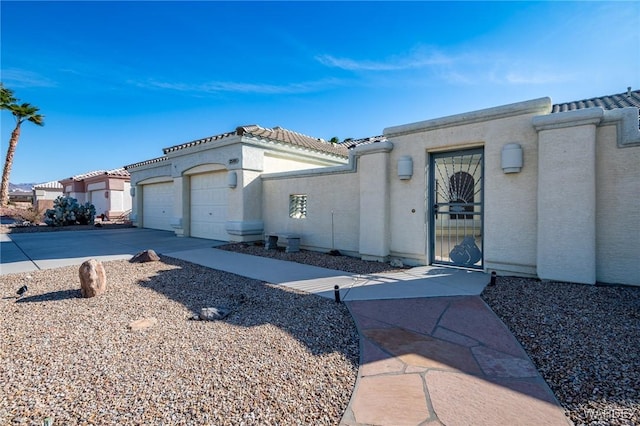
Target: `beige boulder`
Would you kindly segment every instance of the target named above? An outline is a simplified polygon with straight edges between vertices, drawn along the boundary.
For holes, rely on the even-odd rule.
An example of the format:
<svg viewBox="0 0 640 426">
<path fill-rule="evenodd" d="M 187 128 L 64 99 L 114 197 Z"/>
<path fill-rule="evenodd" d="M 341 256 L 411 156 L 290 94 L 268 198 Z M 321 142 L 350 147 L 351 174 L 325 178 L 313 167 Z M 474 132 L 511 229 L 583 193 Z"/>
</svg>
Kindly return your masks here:
<svg viewBox="0 0 640 426">
<path fill-rule="evenodd" d="M 79 276 L 80 280 L 82 297 L 89 298 L 103 294 L 106 290 L 106 274 L 102 263 L 93 258 L 82 263 L 79 269 Z"/>
<path fill-rule="evenodd" d="M 133 256 L 130 260 L 131 263 L 144 263 L 149 262 L 158 261 L 161 259 L 160 258 L 154 250 L 150 249 L 146 250 L 138 253 Z"/>
</svg>

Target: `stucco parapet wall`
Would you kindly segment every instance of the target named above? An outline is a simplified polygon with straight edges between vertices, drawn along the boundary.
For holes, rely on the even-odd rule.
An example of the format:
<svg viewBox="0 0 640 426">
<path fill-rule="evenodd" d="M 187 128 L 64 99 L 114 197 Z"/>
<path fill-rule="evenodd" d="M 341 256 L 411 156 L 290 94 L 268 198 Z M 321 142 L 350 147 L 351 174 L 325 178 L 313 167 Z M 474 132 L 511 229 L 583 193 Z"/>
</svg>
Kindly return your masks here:
<svg viewBox="0 0 640 426">
<path fill-rule="evenodd" d="M 556 129 L 586 125 L 597 125 L 601 123 L 604 116 L 604 110 L 599 107 L 585 109 L 575 110 L 534 117 L 532 119 L 532 124 L 537 131 Z"/>
<path fill-rule="evenodd" d="M 605 111 L 602 123 L 603 125 L 610 124 L 615 124 L 617 128 L 617 143 L 618 147 L 623 148 L 627 147 L 640 146 L 639 110 L 635 107 L 628 107 L 618 109 Z"/>
<path fill-rule="evenodd" d="M 301 178 L 325 175 L 345 173 L 354 173 L 357 169 L 357 158 L 364 155 L 379 153 L 389 153 L 393 148 L 393 144 L 387 140 L 366 145 L 360 146 L 349 151 L 349 162 L 343 166 L 323 167 L 296 171 L 272 173 L 266 173 L 261 175 L 262 180 L 271 180 L 293 178 Z"/>
<path fill-rule="evenodd" d="M 552 108 L 552 103 L 550 97 L 545 97 L 537 99 L 526 101 L 460 114 L 403 125 L 390 127 L 384 129 L 383 134 L 387 137 L 392 137 L 433 130 L 501 119 L 528 114 L 547 114 L 551 112 Z"/>
</svg>

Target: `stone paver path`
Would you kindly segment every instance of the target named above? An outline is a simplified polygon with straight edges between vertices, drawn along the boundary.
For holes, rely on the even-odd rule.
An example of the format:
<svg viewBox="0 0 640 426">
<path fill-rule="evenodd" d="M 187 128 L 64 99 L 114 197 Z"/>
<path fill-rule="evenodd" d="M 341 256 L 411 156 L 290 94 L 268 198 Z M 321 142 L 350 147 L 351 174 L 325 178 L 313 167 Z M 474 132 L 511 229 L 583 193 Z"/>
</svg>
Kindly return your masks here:
<svg viewBox="0 0 640 426">
<path fill-rule="evenodd" d="M 350 426 L 369 425 L 566 425 L 570 424 L 552 393 L 520 345 L 505 326 L 478 296 L 386 300 L 356 301 L 347 302 L 361 335 L 361 362 L 357 384 L 349 406 L 341 423 Z"/>
</svg>

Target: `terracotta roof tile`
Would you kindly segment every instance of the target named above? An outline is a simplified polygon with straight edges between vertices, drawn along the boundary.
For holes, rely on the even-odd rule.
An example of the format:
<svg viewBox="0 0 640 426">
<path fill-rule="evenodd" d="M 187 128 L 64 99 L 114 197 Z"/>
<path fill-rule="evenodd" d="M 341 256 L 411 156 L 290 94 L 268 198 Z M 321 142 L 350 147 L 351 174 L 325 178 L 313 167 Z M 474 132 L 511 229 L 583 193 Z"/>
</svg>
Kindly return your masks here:
<svg viewBox="0 0 640 426">
<path fill-rule="evenodd" d="M 344 157 L 348 156 L 347 148 L 339 144 L 334 144 L 318 138 L 314 138 L 303 134 L 285 129 L 281 127 L 275 127 L 271 129 L 261 127 L 257 125 L 249 125 L 237 128 L 236 132 L 238 135 L 257 138 L 286 143 L 295 146 L 316 151 L 323 152 Z"/>
<path fill-rule="evenodd" d="M 299 147 L 345 157 L 349 156 L 346 148 L 337 144 L 332 144 L 321 139 L 315 138 L 285 129 L 278 127 L 270 129 L 255 125 L 239 126 L 234 132 L 230 132 L 208 137 L 169 147 L 163 149 L 164 154 L 195 146 L 211 143 L 233 136 L 242 136 L 281 142 Z"/>
<path fill-rule="evenodd" d="M 75 175 L 68 179 L 71 179 L 75 181 L 80 181 L 84 179 L 100 175 L 105 173 L 105 171 L 103 170 L 98 170 L 94 171 L 88 172 L 81 174 Z"/>
<path fill-rule="evenodd" d="M 106 170 L 98 170 L 76 175 L 69 178 L 75 181 L 80 181 L 89 178 L 101 175 L 117 176 L 121 176 L 128 177 L 129 175 L 128 171 L 124 168 L 116 168 L 118 169 Z"/>
</svg>

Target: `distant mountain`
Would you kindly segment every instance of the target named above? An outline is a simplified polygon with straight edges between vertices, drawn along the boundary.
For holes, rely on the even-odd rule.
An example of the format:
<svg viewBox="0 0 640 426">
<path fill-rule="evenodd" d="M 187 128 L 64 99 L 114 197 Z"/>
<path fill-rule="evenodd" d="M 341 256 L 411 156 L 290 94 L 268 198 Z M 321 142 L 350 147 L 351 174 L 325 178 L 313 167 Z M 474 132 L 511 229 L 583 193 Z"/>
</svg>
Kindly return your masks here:
<svg viewBox="0 0 640 426">
<path fill-rule="evenodd" d="M 33 187 L 36 183 L 21 183 L 17 184 L 9 183 L 9 191 L 12 192 L 16 191 L 25 192 L 31 192 Z"/>
</svg>

